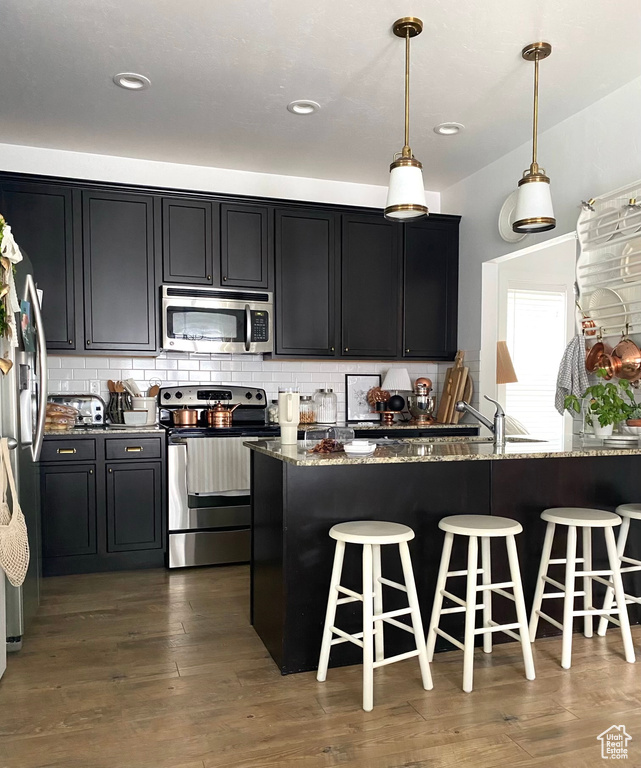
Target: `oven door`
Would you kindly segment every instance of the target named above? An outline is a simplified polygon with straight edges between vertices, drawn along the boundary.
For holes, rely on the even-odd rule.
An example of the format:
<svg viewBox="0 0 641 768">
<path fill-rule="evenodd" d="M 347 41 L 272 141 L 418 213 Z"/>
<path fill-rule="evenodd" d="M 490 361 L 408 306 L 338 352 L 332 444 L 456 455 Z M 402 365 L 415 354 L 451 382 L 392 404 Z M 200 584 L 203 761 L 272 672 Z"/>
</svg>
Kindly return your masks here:
<svg viewBox="0 0 641 768">
<path fill-rule="evenodd" d="M 248 302 L 219 299 L 194 298 L 172 298 L 164 297 L 163 302 L 163 348 L 167 350 L 214 353 L 264 353 L 273 351 L 271 311 L 272 304 L 254 306 Z"/>
</svg>

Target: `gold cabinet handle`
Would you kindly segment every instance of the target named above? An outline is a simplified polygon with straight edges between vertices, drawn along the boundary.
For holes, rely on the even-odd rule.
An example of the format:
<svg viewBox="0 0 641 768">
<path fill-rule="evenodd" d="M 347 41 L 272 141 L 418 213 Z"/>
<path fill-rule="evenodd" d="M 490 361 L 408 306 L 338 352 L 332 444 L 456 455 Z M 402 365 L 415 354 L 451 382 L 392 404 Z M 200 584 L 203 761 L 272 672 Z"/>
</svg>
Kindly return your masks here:
<svg viewBox="0 0 641 768">
<path fill-rule="evenodd" d="M 126 452 L 142 452 L 144 449 L 140 446 L 129 446 L 125 448 Z"/>
<path fill-rule="evenodd" d="M 58 454 L 76 454 L 77 450 L 74 448 L 58 448 L 57 451 Z"/>
</svg>

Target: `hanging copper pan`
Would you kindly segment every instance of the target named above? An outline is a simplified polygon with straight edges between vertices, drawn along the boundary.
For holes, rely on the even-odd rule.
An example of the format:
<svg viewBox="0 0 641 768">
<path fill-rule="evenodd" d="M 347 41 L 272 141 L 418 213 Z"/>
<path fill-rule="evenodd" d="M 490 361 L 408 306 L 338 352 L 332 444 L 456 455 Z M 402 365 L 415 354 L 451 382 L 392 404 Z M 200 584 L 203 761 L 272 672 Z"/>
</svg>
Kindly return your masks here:
<svg viewBox="0 0 641 768">
<path fill-rule="evenodd" d="M 637 345 L 630 339 L 624 335 L 621 340 L 613 350 L 610 356 L 615 366 L 615 375 L 619 378 L 630 381 L 635 380 L 641 376 L 641 351 Z"/>
</svg>

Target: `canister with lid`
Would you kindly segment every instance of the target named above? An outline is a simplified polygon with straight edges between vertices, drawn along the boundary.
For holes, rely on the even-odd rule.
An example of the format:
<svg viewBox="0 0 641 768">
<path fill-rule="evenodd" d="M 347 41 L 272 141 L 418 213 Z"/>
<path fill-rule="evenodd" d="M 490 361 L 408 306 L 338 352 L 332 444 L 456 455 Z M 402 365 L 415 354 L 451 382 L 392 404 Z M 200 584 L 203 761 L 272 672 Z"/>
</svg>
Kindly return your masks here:
<svg viewBox="0 0 641 768">
<path fill-rule="evenodd" d="M 316 421 L 320 424 L 335 424 L 337 420 L 337 397 L 331 388 L 318 389 L 314 396 L 314 404 L 316 412 Z"/>
<path fill-rule="evenodd" d="M 312 396 L 306 395 L 300 397 L 300 407 L 299 412 L 300 424 L 312 424 L 316 422 L 315 405 Z"/>
</svg>

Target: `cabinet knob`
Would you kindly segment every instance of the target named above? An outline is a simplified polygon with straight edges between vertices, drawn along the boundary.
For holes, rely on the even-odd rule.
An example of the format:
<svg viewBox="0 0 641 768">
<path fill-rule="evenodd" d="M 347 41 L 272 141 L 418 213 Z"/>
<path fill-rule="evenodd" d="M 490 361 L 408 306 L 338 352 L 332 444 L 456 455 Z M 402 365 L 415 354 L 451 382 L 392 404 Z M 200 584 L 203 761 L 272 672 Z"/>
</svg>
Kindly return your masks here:
<svg viewBox="0 0 641 768">
<path fill-rule="evenodd" d="M 90 340 L 86 340 L 86 345 L 90 345 L 91 343 L 91 341 Z"/>
<path fill-rule="evenodd" d="M 227 276 L 223 276 L 223 281 L 227 281 Z"/>
<path fill-rule="evenodd" d="M 211 275 L 207 275 L 206 278 L 206 279 L 210 281 L 212 278 L 212 276 Z"/>
<path fill-rule="evenodd" d="M 409 353 L 410 351 L 409 347 L 408 349 L 405 350 L 406 353 Z"/>
<path fill-rule="evenodd" d="M 345 352 L 349 351 L 349 349 L 350 348 L 346 347 L 344 349 Z"/>
<path fill-rule="evenodd" d="M 93 469 L 90 469 L 89 472 L 89 474 L 93 474 Z"/>
<path fill-rule="evenodd" d="M 331 352 L 335 351 L 335 347 L 333 345 L 330 349 L 330 351 L 333 351 Z"/>
<path fill-rule="evenodd" d="M 110 473 L 114 472 L 113 471 L 111 468 L 107 471 Z"/>
<path fill-rule="evenodd" d="M 73 345 L 73 340 L 69 339 L 68 342 L 71 345 Z"/>
</svg>

